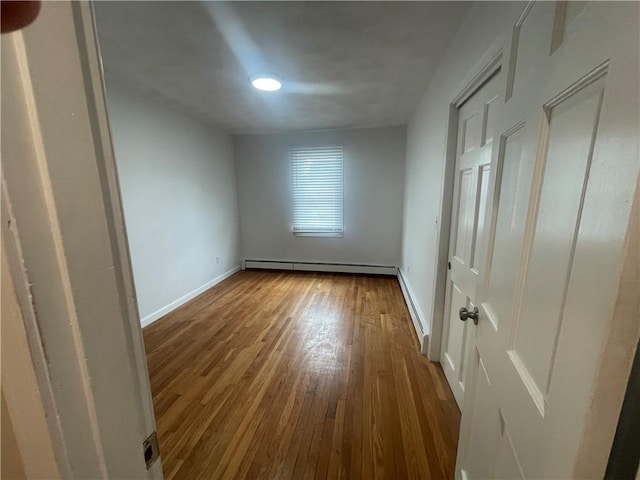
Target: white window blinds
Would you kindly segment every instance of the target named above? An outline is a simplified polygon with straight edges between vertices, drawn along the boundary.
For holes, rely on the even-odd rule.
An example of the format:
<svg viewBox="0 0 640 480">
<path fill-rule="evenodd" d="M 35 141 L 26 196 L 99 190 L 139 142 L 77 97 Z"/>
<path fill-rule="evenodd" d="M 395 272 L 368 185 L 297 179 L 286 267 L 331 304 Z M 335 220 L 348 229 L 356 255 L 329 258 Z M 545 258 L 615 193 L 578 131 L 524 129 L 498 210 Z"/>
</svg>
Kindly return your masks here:
<svg viewBox="0 0 640 480">
<path fill-rule="evenodd" d="M 293 232 L 300 234 L 341 234 L 343 230 L 343 150 L 342 146 L 325 146 L 323 147 L 293 147 L 291 151 L 291 179 L 293 210 Z"/>
</svg>

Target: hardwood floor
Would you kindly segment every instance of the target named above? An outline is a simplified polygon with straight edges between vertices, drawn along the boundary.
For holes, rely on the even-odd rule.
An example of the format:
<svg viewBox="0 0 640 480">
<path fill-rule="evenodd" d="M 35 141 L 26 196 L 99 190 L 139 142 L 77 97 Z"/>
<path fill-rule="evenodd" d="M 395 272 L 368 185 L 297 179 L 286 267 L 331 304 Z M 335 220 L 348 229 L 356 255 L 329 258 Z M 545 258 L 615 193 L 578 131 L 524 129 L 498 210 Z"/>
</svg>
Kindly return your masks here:
<svg viewBox="0 0 640 480">
<path fill-rule="evenodd" d="M 418 344 L 397 280 L 390 277 L 292 272 L 246 271 L 237 274 L 144 329 L 144 335 L 165 479 L 268 478 L 384 479 L 453 478 L 460 414 L 439 365 L 431 363 L 419 353 Z"/>
</svg>

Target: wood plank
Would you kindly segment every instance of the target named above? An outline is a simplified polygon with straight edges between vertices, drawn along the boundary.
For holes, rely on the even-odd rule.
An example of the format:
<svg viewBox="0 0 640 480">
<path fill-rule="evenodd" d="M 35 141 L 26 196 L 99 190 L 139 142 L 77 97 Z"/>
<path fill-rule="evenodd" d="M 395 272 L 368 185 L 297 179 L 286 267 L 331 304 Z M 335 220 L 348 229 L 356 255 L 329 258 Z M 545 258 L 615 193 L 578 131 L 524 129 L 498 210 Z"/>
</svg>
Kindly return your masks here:
<svg viewBox="0 0 640 480">
<path fill-rule="evenodd" d="M 143 330 L 145 340 L 164 471 L 167 479 L 264 478 L 368 479 L 373 478 L 453 478 L 460 414 L 439 364 L 432 364 L 421 354 L 397 280 L 390 277 L 302 272 L 246 271 L 234 275 Z"/>
</svg>

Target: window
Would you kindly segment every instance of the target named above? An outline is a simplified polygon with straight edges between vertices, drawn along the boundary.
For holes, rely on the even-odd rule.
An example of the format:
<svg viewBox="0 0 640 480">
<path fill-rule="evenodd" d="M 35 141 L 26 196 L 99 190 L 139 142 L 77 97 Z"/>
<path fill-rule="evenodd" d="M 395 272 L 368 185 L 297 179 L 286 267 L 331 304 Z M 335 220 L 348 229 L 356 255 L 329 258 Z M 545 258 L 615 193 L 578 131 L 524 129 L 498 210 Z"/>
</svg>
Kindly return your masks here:
<svg viewBox="0 0 640 480">
<path fill-rule="evenodd" d="M 293 231 L 295 235 L 342 236 L 343 230 L 343 150 L 342 146 L 325 146 L 323 147 L 294 147 L 291 151 L 291 179 L 293 210 Z"/>
</svg>

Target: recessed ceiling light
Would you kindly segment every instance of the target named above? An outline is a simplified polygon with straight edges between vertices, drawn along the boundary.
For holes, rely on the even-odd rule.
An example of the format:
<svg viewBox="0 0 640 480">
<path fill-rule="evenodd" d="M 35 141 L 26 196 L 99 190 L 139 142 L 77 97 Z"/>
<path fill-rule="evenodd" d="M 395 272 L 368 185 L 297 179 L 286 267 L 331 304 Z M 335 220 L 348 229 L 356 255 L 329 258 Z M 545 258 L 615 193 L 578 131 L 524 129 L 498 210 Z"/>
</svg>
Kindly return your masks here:
<svg viewBox="0 0 640 480">
<path fill-rule="evenodd" d="M 273 75 L 268 75 L 263 74 L 259 75 L 255 75 L 250 78 L 252 84 L 256 89 L 264 91 L 276 91 L 281 89 L 282 83 L 277 77 Z"/>
</svg>

